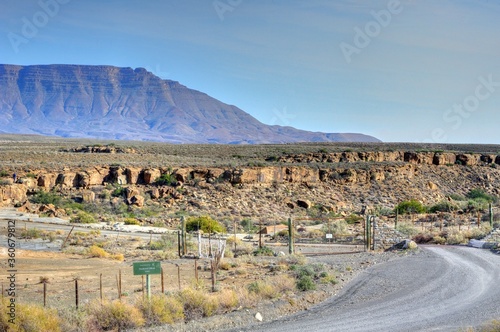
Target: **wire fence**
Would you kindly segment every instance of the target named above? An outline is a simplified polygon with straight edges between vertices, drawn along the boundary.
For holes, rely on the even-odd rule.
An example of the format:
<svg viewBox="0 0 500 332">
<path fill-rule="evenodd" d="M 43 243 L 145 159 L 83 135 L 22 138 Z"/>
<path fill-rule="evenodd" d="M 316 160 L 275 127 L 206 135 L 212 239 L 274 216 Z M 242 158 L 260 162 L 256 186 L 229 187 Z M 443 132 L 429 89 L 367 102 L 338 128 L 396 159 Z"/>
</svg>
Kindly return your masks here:
<svg viewBox="0 0 500 332">
<path fill-rule="evenodd" d="M 81 306 L 93 301 L 102 301 L 118 299 L 126 301 L 135 301 L 137 297 L 143 297 L 147 295 L 146 284 L 146 276 L 133 275 L 132 262 L 116 269 L 108 268 L 92 273 L 81 273 L 77 271 L 72 275 L 58 275 L 57 271 L 39 271 L 35 273 L 30 271 L 23 271 L 21 266 L 16 274 L 15 295 L 17 303 L 31 303 L 59 309 L 63 308 Z M 156 294 L 174 292 L 190 286 L 209 287 L 211 275 L 209 258 L 198 260 L 181 260 L 161 262 L 161 274 L 150 274 L 150 286 L 151 294 Z M 1 282 L 2 296 L 6 296 L 9 288 L 9 282 Z M 76 270 L 84 262 L 80 262 L 74 266 Z"/>
</svg>

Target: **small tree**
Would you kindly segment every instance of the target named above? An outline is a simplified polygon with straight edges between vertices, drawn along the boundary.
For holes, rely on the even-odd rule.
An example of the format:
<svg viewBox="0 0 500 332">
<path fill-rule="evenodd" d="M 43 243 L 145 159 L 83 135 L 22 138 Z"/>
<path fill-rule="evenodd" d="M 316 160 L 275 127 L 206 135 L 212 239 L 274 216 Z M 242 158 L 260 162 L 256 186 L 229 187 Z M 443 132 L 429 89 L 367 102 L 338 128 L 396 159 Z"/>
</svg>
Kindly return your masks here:
<svg viewBox="0 0 500 332">
<path fill-rule="evenodd" d="M 398 204 L 395 209 L 399 214 L 409 214 L 416 213 L 418 214 L 427 212 L 426 211 L 426 207 L 420 202 L 414 199 L 413 199 L 409 201 L 405 201 Z"/>
<path fill-rule="evenodd" d="M 200 216 L 198 217 L 191 217 L 187 219 L 186 224 L 186 229 L 188 232 L 201 230 L 205 233 L 212 233 L 216 232 L 221 233 L 227 232 L 225 228 L 222 224 L 208 216 Z"/>
</svg>

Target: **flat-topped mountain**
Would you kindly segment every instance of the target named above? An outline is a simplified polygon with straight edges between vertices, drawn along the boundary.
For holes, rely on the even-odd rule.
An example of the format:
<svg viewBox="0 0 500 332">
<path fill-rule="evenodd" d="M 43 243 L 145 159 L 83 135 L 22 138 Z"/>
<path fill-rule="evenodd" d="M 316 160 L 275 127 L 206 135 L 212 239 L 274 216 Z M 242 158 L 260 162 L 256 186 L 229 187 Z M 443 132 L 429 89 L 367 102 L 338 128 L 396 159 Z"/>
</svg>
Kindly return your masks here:
<svg viewBox="0 0 500 332">
<path fill-rule="evenodd" d="M 32 66 L 0 65 L 0 133 L 27 134 L 68 137 L 149 141 L 177 143 L 218 143 L 243 144 L 305 142 L 375 142 L 380 141 L 372 136 L 350 133 L 330 133 L 310 132 L 289 127 L 265 125 L 238 107 L 223 103 L 201 92 L 190 89 L 174 81 L 162 79 L 142 68 L 133 69 L 108 66 L 62 65 L 36 65 Z"/>
</svg>

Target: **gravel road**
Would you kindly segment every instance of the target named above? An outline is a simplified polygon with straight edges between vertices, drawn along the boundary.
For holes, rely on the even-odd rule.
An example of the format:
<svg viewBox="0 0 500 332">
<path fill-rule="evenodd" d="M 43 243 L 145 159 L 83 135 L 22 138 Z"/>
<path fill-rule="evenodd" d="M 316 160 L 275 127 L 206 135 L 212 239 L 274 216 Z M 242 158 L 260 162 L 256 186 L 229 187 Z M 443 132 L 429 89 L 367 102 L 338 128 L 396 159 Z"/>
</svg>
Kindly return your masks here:
<svg viewBox="0 0 500 332">
<path fill-rule="evenodd" d="M 343 289 L 339 295 L 307 311 L 279 320 L 230 331 L 284 331 L 288 332 L 303 331 L 450 331 L 456 332 L 466 327 L 477 326 L 492 319 L 500 317 L 500 257 L 486 250 L 453 246 L 429 246 L 424 248 L 420 254 L 402 258 L 374 266 L 364 271 Z"/>
</svg>

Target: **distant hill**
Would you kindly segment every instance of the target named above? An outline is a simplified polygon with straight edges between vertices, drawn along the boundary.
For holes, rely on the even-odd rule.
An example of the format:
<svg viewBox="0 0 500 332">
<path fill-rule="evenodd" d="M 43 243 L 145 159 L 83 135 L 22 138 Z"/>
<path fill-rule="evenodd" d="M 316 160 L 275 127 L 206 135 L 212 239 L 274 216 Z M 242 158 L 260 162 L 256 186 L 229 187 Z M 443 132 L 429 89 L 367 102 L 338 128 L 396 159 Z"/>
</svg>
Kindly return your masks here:
<svg viewBox="0 0 500 332">
<path fill-rule="evenodd" d="M 30 66 L 0 65 L 0 133 L 35 134 L 51 136 L 128 140 L 157 141 L 175 143 L 218 143 L 241 144 L 308 142 L 379 142 L 376 138 L 362 134 L 348 133 L 325 133 L 304 131 L 289 127 L 265 125 L 236 106 L 228 105 L 201 92 L 190 89 L 174 81 L 162 79 L 142 68 L 133 69 L 108 66 L 62 65 L 36 65 Z"/>
</svg>

